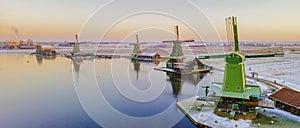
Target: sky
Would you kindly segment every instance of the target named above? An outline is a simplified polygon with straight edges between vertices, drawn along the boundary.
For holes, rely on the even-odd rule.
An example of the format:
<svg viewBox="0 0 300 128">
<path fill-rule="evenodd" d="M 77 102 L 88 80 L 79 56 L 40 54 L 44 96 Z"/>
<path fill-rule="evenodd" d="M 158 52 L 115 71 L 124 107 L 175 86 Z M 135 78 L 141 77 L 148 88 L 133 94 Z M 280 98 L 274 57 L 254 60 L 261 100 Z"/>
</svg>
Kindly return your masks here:
<svg viewBox="0 0 300 128">
<path fill-rule="evenodd" d="M 299 0 L 250 0 L 248 1 L 234 0 L 154 0 L 149 1 L 143 0 L 0 0 L 0 41 L 4 41 L 19 38 L 23 40 L 31 39 L 35 41 L 73 41 L 75 33 L 78 33 L 81 41 L 134 41 L 135 34 L 139 34 L 140 41 L 158 41 L 175 39 L 174 30 L 173 25 L 179 25 L 180 31 L 181 39 L 194 39 L 200 41 L 226 41 L 225 21 L 224 19 L 229 16 L 237 16 L 238 19 L 239 33 L 240 40 L 249 41 L 300 41 L 300 15 Z"/>
</svg>

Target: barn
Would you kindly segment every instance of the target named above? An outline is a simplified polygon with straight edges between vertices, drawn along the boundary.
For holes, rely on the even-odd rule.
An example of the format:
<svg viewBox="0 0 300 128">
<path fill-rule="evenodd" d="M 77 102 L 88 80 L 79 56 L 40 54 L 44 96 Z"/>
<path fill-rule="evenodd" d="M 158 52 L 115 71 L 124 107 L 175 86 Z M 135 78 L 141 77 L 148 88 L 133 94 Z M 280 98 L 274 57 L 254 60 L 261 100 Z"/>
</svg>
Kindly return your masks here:
<svg viewBox="0 0 300 128">
<path fill-rule="evenodd" d="M 300 102 L 299 98 L 300 96 L 300 92 L 292 89 L 290 88 L 285 87 L 270 95 L 269 98 L 273 100 L 275 104 L 276 107 L 283 110 L 290 112 L 293 114 L 298 115 L 300 116 Z"/>
</svg>

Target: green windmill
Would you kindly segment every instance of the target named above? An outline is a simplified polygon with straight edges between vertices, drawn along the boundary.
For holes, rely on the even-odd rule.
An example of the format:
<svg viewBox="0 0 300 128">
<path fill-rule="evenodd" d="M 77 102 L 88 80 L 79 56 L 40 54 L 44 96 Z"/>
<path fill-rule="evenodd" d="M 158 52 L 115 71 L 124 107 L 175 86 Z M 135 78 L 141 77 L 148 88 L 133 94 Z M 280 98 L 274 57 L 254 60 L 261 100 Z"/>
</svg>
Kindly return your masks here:
<svg viewBox="0 0 300 128">
<path fill-rule="evenodd" d="M 194 40 L 179 40 L 179 29 L 177 24 L 175 27 L 176 38 L 177 36 L 176 40 L 164 41 L 162 42 L 165 43 L 171 43 L 169 42 L 173 43 L 173 47 L 172 50 L 171 55 L 166 58 L 168 58 L 170 62 L 175 62 L 182 61 L 184 59 L 184 55 L 182 49 L 182 42 L 194 42 Z"/>
<path fill-rule="evenodd" d="M 239 98 L 246 98 L 248 97 L 243 97 L 247 95 L 243 95 L 246 91 L 246 81 L 244 65 L 245 59 L 246 61 L 245 56 L 239 53 L 239 45 L 237 27 L 237 22 L 236 17 L 230 17 L 226 19 L 226 23 L 229 28 L 233 28 L 234 40 L 234 49 L 232 53 L 226 55 L 225 58 L 226 66 L 225 64 L 224 81 L 222 88 L 222 91 L 224 95 L 228 93 L 229 93 L 230 96 L 233 93 L 237 93 Z M 259 94 L 261 93 L 259 92 L 258 92 Z"/>
<path fill-rule="evenodd" d="M 138 55 L 142 53 L 140 49 L 140 45 L 145 44 L 147 43 L 140 43 L 139 40 L 138 35 L 136 35 L 136 43 L 134 44 L 129 44 L 134 46 L 133 51 L 131 55 L 131 59 L 135 59 L 137 56 Z"/>
<path fill-rule="evenodd" d="M 73 44 L 73 48 L 71 52 L 71 54 L 67 55 L 66 53 L 66 57 L 73 59 L 91 59 L 95 57 L 95 53 L 85 53 L 81 52 L 79 45 L 82 43 L 79 43 L 78 39 L 78 35 L 76 33 L 75 36 L 76 41 L 74 43 L 70 43 L 68 44 Z M 77 58 L 78 57 L 80 58 Z"/>
<path fill-rule="evenodd" d="M 269 103 L 260 97 L 261 93 L 260 87 L 256 85 L 250 85 L 246 83 L 246 79 L 244 63 L 246 60 L 246 58 L 263 57 L 270 57 L 283 56 L 283 53 L 258 54 L 254 55 L 244 55 L 240 53 L 238 37 L 237 17 L 230 17 L 226 19 L 226 24 L 227 36 L 229 40 L 233 40 L 234 46 L 230 54 L 221 55 L 203 56 L 199 57 L 199 59 L 224 58 L 226 63 L 225 68 L 223 82 L 220 89 L 216 89 L 211 91 L 217 92 L 215 96 L 220 98 L 217 104 L 215 112 L 218 115 L 229 115 L 229 117 L 237 119 L 252 119 L 256 117 L 256 111 L 257 111 L 256 107 L 265 108 L 272 108 L 275 106 L 271 103 Z"/>
</svg>

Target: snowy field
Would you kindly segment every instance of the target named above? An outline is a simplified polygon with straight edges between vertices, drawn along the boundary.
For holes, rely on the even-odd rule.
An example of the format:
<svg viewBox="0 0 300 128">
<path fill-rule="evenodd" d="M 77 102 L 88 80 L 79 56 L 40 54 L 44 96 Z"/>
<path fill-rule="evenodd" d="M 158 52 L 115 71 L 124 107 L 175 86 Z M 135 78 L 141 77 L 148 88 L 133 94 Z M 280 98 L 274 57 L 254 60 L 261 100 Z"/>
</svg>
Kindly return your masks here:
<svg viewBox="0 0 300 128">
<path fill-rule="evenodd" d="M 255 58 L 247 59 L 245 65 L 245 70 L 247 75 L 251 76 L 251 72 L 254 72 L 258 73 L 258 78 L 272 81 L 276 81 L 276 82 L 292 88 L 300 91 L 300 54 L 285 54 L 284 57 L 277 57 L 259 58 Z M 224 70 L 224 66 L 225 64 L 223 59 L 212 59 L 205 62 L 207 63 L 215 67 L 215 68 Z"/>
</svg>

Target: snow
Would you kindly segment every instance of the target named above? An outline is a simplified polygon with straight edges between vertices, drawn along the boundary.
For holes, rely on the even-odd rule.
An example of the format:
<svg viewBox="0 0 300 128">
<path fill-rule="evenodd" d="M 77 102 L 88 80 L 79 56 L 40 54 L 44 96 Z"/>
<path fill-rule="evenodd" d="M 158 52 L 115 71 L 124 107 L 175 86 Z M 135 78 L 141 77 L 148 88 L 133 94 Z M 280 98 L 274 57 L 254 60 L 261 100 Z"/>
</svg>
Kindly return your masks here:
<svg viewBox="0 0 300 128">
<path fill-rule="evenodd" d="M 277 81 L 275 82 L 294 89 L 300 91 L 300 54 L 287 54 L 283 57 L 277 57 L 259 58 L 255 58 L 247 59 L 245 63 L 245 71 L 246 75 L 251 76 L 251 72 L 256 72 L 258 73 L 258 77 L 259 79 L 263 79 L 271 81 Z M 208 61 L 207 60 L 207 64 L 211 65 L 216 68 L 221 70 L 225 70 L 224 69 L 225 64 L 223 59 L 212 59 Z"/>
<path fill-rule="evenodd" d="M 266 112 L 269 113 L 273 114 L 277 116 L 281 116 L 280 118 L 288 120 L 293 120 L 291 121 L 299 122 L 300 124 L 300 117 L 292 114 L 289 112 L 287 112 L 276 108 L 274 109 L 265 109 Z"/>
</svg>

